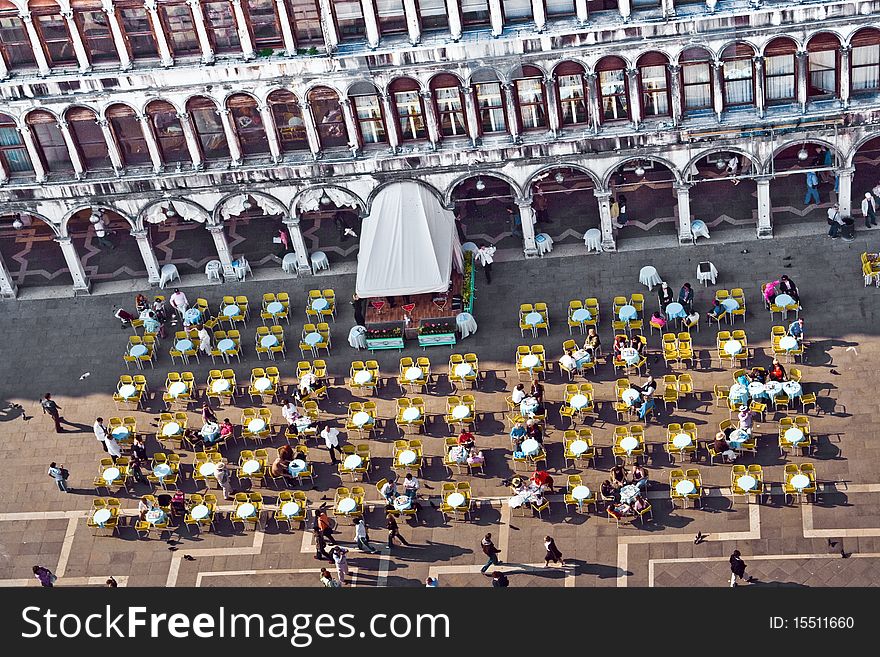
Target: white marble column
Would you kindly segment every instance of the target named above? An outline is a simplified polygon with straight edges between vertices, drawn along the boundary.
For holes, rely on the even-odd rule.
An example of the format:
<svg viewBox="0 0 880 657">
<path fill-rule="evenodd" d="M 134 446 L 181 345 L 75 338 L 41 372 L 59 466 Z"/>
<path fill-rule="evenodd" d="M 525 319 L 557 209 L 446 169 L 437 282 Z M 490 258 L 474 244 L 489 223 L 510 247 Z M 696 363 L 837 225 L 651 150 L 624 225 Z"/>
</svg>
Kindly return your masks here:
<svg viewBox="0 0 880 657">
<path fill-rule="evenodd" d="M 808 53 L 805 51 L 798 51 L 796 54 L 796 68 L 797 100 L 800 105 L 801 113 L 805 113 L 807 101 L 808 75 L 808 69 L 807 65 L 808 59 Z"/>
<path fill-rule="evenodd" d="M 674 188 L 677 198 L 678 224 L 678 234 L 680 244 L 692 242 L 690 201 L 689 192 L 691 185 L 685 184 L 676 184 Z"/>
<path fill-rule="evenodd" d="M 258 107 L 267 137 L 269 146 L 270 154 L 274 162 L 277 163 L 281 161 L 282 155 L 278 133 L 273 112 L 268 104 L 263 104 Z"/>
<path fill-rule="evenodd" d="M 0 297 L 5 298 L 15 298 L 17 295 L 18 289 L 8 270 L 2 255 L 0 255 Z"/>
<path fill-rule="evenodd" d="M 70 236 L 54 238 L 60 246 L 68 269 L 72 278 L 74 294 L 88 294 L 90 291 L 90 282 L 87 277 L 78 254 L 75 246 Z"/>
<path fill-rule="evenodd" d="M 89 72 L 92 68 L 86 49 L 72 10 L 60 11 L 67 24 L 75 54 L 79 65 L 79 70 L 84 73 Z"/>
<path fill-rule="evenodd" d="M 681 65 L 667 65 L 667 69 L 669 73 L 670 81 L 671 111 L 673 124 L 677 126 L 681 124 L 683 113 L 682 100 Z"/>
<path fill-rule="evenodd" d="M 538 32 L 542 32 L 545 27 L 547 18 L 544 0 L 532 0 L 533 17 L 536 29 Z"/>
<path fill-rule="evenodd" d="M 417 45 L 421 40 L 421 29 L 419 15 L 419 11 L 416 0 L 403 0 L 403 5 L 405 13 L 407 25 L 407 29 L 409 40 L 412 45 Z"/>
<path fill-rule="evenodd" d="M 837 169 L 836 173 L 838 177 L 838 183 L 837 202 L 842 217 L 852 217 L 852 184 L 855 167 Z"/>
<path fill-rule="evenodd" d="M 199 142 L 192 124 L 190 115 L 185 112 L 177 113 L 177 117 L 180 121 L 184 136 L 194 169 L 201 170 L 204 166 L 204 162 Z"/>
<path fill-rule="evenodd" d="M 590 118 L 594 135 L 598 132 L 600 127 L 602 112 L 599 100 L 598 77 L 596 73 L 586 73 L 584 77 L 587 87 L 589 97 L 588 100 Z"/>
<path fill-rule="evenodd" d="M 673 0 L 661 0 L 661 5 L 663 17 L 667 19 L 676 15 L 675 7 Z"/>
<path fill-rule="evenodd" d="M 242 164 L 242 155 L 238 138 L 231 117 L 231 111 L 226 107 L 215 110 L 220 117 L 224 129 L 224 133 L 226 138 L 233 166 L 238 166 Z"/>
<path fill-rule="evenodd" d="M 35 26 L 30 12 L 20 12 L 19 15 L 23 23 L 29 38 L 35 59 L 37 63 L 38 69 L 41 75 L 46 75 L 50 72 L 50 68 L 48 61 L 44 52 Z"/>
<path fill-rule="evenodd" d="M 297 261 L 297 267 L 300 273 L 312 272 L 309 259 L 309 253 L 304 240 L 300 227 L 300 218 L 287 218 L 282 221 L 287 227 L 291 242 Z"/>
<path fill-rule="evenodd" d="M 637 68 L 627 68 L 625 74 L 628 87 L 630 112 L 631 122 L 634 129 L 638 130 L 642 120 L 641 109 L 641 96 L 639 91 L 638 77 L 639 73 Z"/>
<path fill-rule="evenodd" d="M 499 37 L 503 32 L 504 21 L 501 0 L 489 0 L 489 6 L 491 29 L 491 33 L 493 37 Z"/>
<path fill-rule="evenodd" d="M 157 4 L 157 0 L 145 0 L 144 6 L 149 14 L 157 44 L 160 57 L 160 62 L 163 67 L 169 67 L 173 65 L 173 57 L 164 31 L 164 27 L 158 12 Z"/>
<path fill-rule="evenodd" d="M 276 0 L 276 6 L 282 31 L 282 35 L 285 46 L 285 51 L 288 56 L 295 56 L 297 53 L 296 44 L 292 29 L 287 6 L 284 0 Z M 248 42 L 250 42 L 250 36 L 248 33 Z M 251 45 L 251 53 L 253 53 L 253 46 Z"/>
<path fill-rule="evenodd" d="M 757 218 L 757 237 L 760 239 L 767 239 L 772 238 L 772 226 L 771 211 L 770 186 L 771 176 L 762 176 L 756 178 L 758 207 Z"/>
<path fill-rule="evenodd" d="M 461 87 L 460 89 L 465 102 L 465 107 L 468 124 L 468 132 L 473 146 L 476 147 L 480 141 L 480 127 L 481 123 L 475 97 L 475 91 L 469 87 Z"/>
<path fill-rule="evenodd" d="M 434 102 L 433 101 L 433 95 L 431 91 L 421 91 L 419 93 L 423 104 L 428 135 L 429 140 L 433 150 L 437 150 L 441 137 L 439 129 L 439 123 Z"/>
<path fill-rule="evenodd" d="M 557 75 L 549 75 L 544 78 L 544 88 L 547 105 L 548 128 L 552 137 L 557 138 L 562 128 L 557 95 Z"/>
<path fill-rule="evenodd" d="M 161 173 L 164 168 L 163 160 L 159 146 L 152 128 L 151 121 L 147 115 L 140 114 L 135 117 L 140 125 L 148 150 L 153 168 L 154 173 Z"/>
<path fill-rule="evenodd" d="M 521 134 L 519 116 L 517 105 L 515 98 L 516 90 L 516 85 L 510 82 L 506 82 L 501 85 L 503 93 L 507 116 L 508 130 L 513 142 L 517 144 L 521 143 Z"/>
<path fill-rule="evenodd" d="M 114 136 L 108 120 L 98 118 L 97 123 L 101 130 L 107 146 L 108 153 L 112 166 L 117 176 L 121 175 L 125 167 L 118 145 Z"/>
<path fill-rule="evenodd" d="M 310 103 L 307 101 L 300 104 L 306 135 L 310 150 L 315 161 L 323 157 L 323 151 Z"/>
<path fill-rule="evenodd" d="M 123 70 L 127 70 L 131 68 L 132 64 L 122 30 L 113 4 L 113 0 L 102 0 L 102 9 L 107 16 L 108 22 L 111 32 L 116 50 L 120 61 L 120 65 Z"/>
<path fill-rule="evenodd" d="M 380 40 L 380 33 L 375 6 L 372 0 L 361 0 L 362 10 L 365 27 L 365 32 L 368 46 L 373 49 L 378 47 Z"/>
<path fill-rule="evenodd" d="M 62 119 L 58 121 L 59 129 L 67 147 L 69 156 L 77 179 L 81 178 L 84 174 L 85 168 L 81 156 L 70 129 L 69 123 L 66 120 Z"/>
<path fill-rule="evenodd" d="M 349 148 L 353 157 L 357 157 L 360 151 L 358 136 L 359 134 L 352 101 L 348 98 L 342 98 L 339 102 L 342 109 L 344 120 L 348 134 Z"/>
<path fill-rule="evenodd" d="M 851 74 L 850 74 L 852 46 L 847 45 L 840 48 L 840 99 L 843 107 L 848 108 L 850 104 L 851 88 Z"/>
<path fill-rule="evenodd" d="M 149 240 L 149 232 L 145 229 L 133 230 L 130 233 L 135 239 L 146 268 L 149 285 L 157 285 L 160 280 L 160 266 L 156 257 L 155 253 Z"/>
<path fill-rule="evenodd" d="M 460 7 L 458 0 L 446 0 L 447 9 L 447 13 L 449 24 L 450 35 L 453 41 L 459 41 L 462 35 L 462 17 Z"/>
<path fill-rule="evenodd" d="M 722 116 L 724 106 L 723 83 L 723 63 L 719 60 L 712 61 L 712 72 L 713 94 L 714 109 L 718 120 L 720 121 Z"/>
<path fill-rule="evenodd" d="M 527 258 L 532 257 L 537 255 L 537 251 L 534 226 L 535 220 L 535 216 L 531 198 L 525 199 L 516 199 L 516 205 L 518 206 L 521 219 L 521 224 L 523 235 L 523 239 L 524 253 Z"/>
<path fill-rule="evenodd" d="M 332 53 L 336 51 L 340 40 L 334 19 L 331 4 L 331 0 L 318 0 L 320 9 L 320 20 L 326 48 L 328 53 Z M 449 0 L 454 2 L 457 0 Z"/>
<path fill-rule="evenodd" d="M 252 60 L 255 56 L 254 49 L 246 17 L 242 5 L 242 0 L 229 0 L 231 1 L 237 29 L 237 33 L 240 43 L 243 56 L 245 60 Z M 282 19 L 281 24 L 283 30 L 286 24 Z M 279 9 L 284 5 L 283 0 L 279 3 Z M 287 28 L 289 31 L 289 24 Z"/>
<path fill-rule="evenodd" d="M 385 117 L 386 130 L 389 146 L 392 153 L 397 153 L 401 142 L 401 138 L 398 132 L 399 126 L 398 116 L 391 99 L 391 94 L 382 93 L 380 96 Z"/>
<path fill-rule="evenodd" d="M 632 11 L 631 4 L 631 0 L 618 0 L 618 6 L 620 14 L 624 21 L 628 21 L 630 17 Z"/>
<path fill-rule="evenodd" d="M 753 57 L 753 72 L 755 83 L 755 107 L 759 118 L 764 118 L 766 104 L 765 99 L 764 58 L 760 56 Z"/>
<path fill-rule="evenodd" d="M 610 191 L 606 191 L 594 190 L 594 195 L 598 202 L 599 206 L 600 226 L 603 251 L 608 252 L 616 251 L 616 247 L 613 230 L 613 223 L 610 210 L 610 200 L 612 195 Z"/>
<path fill-rule="evenodd" d="M 577 19 L 579 23 L 583 24 L 589 22 L 589 15 L 587 3 L 587 0 L 575 0 L 575 6 Z"/>
<path fill-rule="evenodd" d="M 186 0 L 192 12 L 193 21 L 202 53 L 201 60 L 203 64 L 212 64 L 215 60 L 214 52 L 210 40 L 208 36 L 203 9 L 200 0 Z"/>
<path fill-rule="evenodd" d="M 40 154 L 40 150 L 37 145 L 31 130 L 29 126 L 23 125 L 19 130 L 33 166 L 35 174 L 35 180 L 39 183 L 45 181 L 47 172 Z"/>
<path fill-rule="evenodd" d="M 238 280 L 232 265 L 232 257 L 226 237 L 223 224 L 216 225 L 208 224 L 205 228 L 211 233 L 222 267 L 225 280 Z"/>
</svg>

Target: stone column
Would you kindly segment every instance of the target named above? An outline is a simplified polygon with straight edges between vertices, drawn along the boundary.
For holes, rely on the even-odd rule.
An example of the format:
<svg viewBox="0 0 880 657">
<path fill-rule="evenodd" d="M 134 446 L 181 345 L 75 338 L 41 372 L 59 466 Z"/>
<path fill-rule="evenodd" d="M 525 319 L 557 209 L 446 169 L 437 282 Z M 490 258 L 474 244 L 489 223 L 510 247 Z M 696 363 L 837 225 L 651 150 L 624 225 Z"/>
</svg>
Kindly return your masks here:
<svg viewBox="0 0 880 657">
<path fill-rule="evenodd" d="M 523 236 L 524 253 L 527 258 L 532 257 L 537 255 L 537 251 L 534 226 L 535 218 L 531 197 L 526 199 L 515 199 L 520 213 Z"/>
<path fill-rule="evenodd" d="M 201 60 L 203 64 L 212 64 L 215 60 L 214 52 L 209 37 L 208 37 L 204 14 L 200 0 L 187 0 L 187 3 L 191 9 L 194 24 L 197 36 L 202 52 Z"/>
<path fill-rule="evenodd" d="M 375 6 L 372 0 L 361 0 L 363 18 L 365 25 L 365 32 L 368 46 L 373 49 L 378 47 L 380 40 L 380 34 L 377 16 Z"/>
<path fill-rule="evenodd" d="M 173 58 L 158 11 L 157 4 L 157 0 L 145 0 L 144 6 L 149 14 L 153 29 L 157 42 L 161 65 L 164 67 L 169 67 L 173 65 Z"/>
<path fill-rule="evenodd" d="M 389 146 L 392 153 L 397 153 L 399 148 L 401 139 L 398 133 L 398 117 L 391 99 L 390 94 L 382 93 L 380 96 L 385 116 L 386 130 L 388 137 Z"/>
<path fill-rule="evenodd" d="M 160 278 L 160 266 L 148 237 L 149 232 L 145 229 L 133 230 L 130 233 L 135 239 L 146 268 L 149 285 L 158 285 Z"/>
<path fill-rule="evenodd" d="M 81 156 L 69 127 L 69 123 L 61 118 L 58 122 L 59 129 L 65 142 L 74 170 L 77 180 L 83 176 L 85 169 Z"/>
<path fill-rule="evenodd" d="M 796 70 L 797 96 L 797 100 L 800 105 L 801 113 L 805 113 L 807 100 L 808 78 L 808 53 L 805 51 L 796 51 Z"/>
<path fill-rule="evenodd" d="M 628 87 L 631 122 L 634 129 L 638 130 L 642 120 L 641 111 L 641 97 L 639 92 L 638 75 L 638 69 L 634 68 L 628 68 L 625 73 Z"/>
<path fill-rule="evenodd" d="M 334 19 L 330 0 L 318 0 L 320 9 L 320 20 L 326 48 L 328 53 L 332 53 L 336 51 L 340 40 Z"/>
<path fill-rule="evenodd" d="M 852 186 L 853 176 L 855 169 L 853 166 L 848 168 L 842 168 L 836 171 L 838 178 L 838 184 L 837 201 L 840 211 L 842 217 L 852 217 Z"/>
<path fill-rule="evenodd" d="M 204 169 L 204 163 L 198 139 L 191 121 L 190 115 L 185 112 L 176 114 L 181 124 L 188 149 L 194 169 L 199 170 Z"/>
<path fill-rule="evenodd" d="M 515 84 L 510 82 L 504 82 L 501 86 L 503 92 L 505 105 L 507 116 L 508 130 L 515 144 L 521 143 L 519 115 L 515 98 L 516 90 Z"/>
<path fill-rule="evenodd" d="M 286 55 L 291 57 L 297 55 L 297 49 L 294 35 L 292 29 L 288 10 L 284 0 L 276 0 L 276 8 L 278 13 Z M 252 52 L 253 52 L 253 46 L 249 44 Z M 250 43 L 250 36 L 248 33 L 248 40 Z"/>
<path fill-rule="evenodd" d="M 544 0 L 532 0 L 533 16 L 537 32 L 541 32 L 544 30 L 546 23 L 546 12 L 544 2 Z"/>
<path fill-rule="evenodd" d="M 77 24 L 76 24 L 72 10 L 61 11 L 61 14 L 65 20 L 70 34 L 71 40 L 78 62 L 80 71 L 84 73 L 91 71 L 92 67 L 89 60 L 88 55 Z"/>
<path fill-rule="evenodd" d="M 759 118 L 764 118 L 765 110 L 765 91 L 764 68 L 764 58 L 760 56 L 753 57 L 754 66 L 753 71 L 755 82 L 755 107 Z"/>
<path fill-rule="evenodd" d="M 3 80 L 9 77 L 9 71 L 2 57 L 0 57 L 0 80 Z"/>
<path fill-rule="evenodd" d="M 466 114 L 468 123 L 468 132 L 473 146 L 476 147 L 480 141 L 480 127 L 481 123 L 475 97 L 475 92 L 472 88 L 466 87 L 461 87 L 460 90 L 464 98 Z"/>
<path fill-rule="evenodd" d="M 600 225 L 602 236 L 602 247 L 603 251 L 610 252 L 616 251 L 616 246 L 614 238 L 612 217 L 611 216 L 610 206 L 612 193 L 609 191 L 594 190 L 594 195 L 597 199 L 599 205 Z"/>
<path fill-rule="evenodd" d="M 670 79 L 671 112 L 673 124 L 677 126 L 681 124 L 683 112 L 682 99 L 682 90 L 681 69 L 681 65 L 667 65 L 667 69 L 669 73 Z"/>
<path fill-rule="evenodd" d="M 312 272 L 309 259 L 309 253 L 304 240 L 300 227 L 300 218 L 286 218 L 282 221 L 287 227 L 293 249 L 297 259 L 297 267 L 300 273 Z"/>
<path fill-rule="evenodd" d="M 226 107 L 216 110 L 221 119 L 228 145 L 233 166 L 238 166 L 242 164 L 242 155 L 239 142 L 231 118 L 231 111 Z"/>
<path fill-rule="evenodd" d="M 74 294 L 88 294 L 90 291 L 90 282 L 86 275 L 75 246 L 70 237 L 58 237 L 54 239 L 60 246 L 68 269 L 72 277 Z"/>
<path fill-rule="evenodd" d="M 342 109 L 344 120 L 348 134 L 349 145 L 349 149 L 352 153 L 352 157 L 358 157 L 360 150 L 358 135 L 359 134 L 352 102 L 349 98 L 343 98 L 339 101 Z"/>
<path fill-rule="evenodd" d="M 680 244 L 692 242 L 690 201 L 689 192 L 691 185 L 685 184 L 676 184 L 674 188 L 677 198 L 678 222 L 678 232 Z"/>
<path fill-rule="evenodd" d="M 575 0 L 575 6 L 577 19 L 579 23 L 587 23 L 589 20 L 589 15 L 587 3 L 587 0 Z"/>
<path fill-rule="evenodd" d="M 37 183 L 45 181 L 47 172 L 40 155 L 40 151 L 33 136 L 30 126 L 24 125 L 19 130 L 35 171 L 35 178 Z"/>
<path fill-rule="evenodd" d="M 630 0 L 618 0 L 618 5 L 620 14 L 624 21 L 628 21 L 630 17 L 632 9 Z"/>
<path fill-rule="evenodd" d="M 403 0 L 403 4 L 406 17 L 408 35 L 411 44 L 416 45 L 421 42 L 421 29 L 419 15 L 419 10 L 415 0 Z"/>
<path fill-rule="evenodd" d="M 107 16 L 114 43 L 120 61 L 121 69 L 126 70 L 131 68 L 132 64 L 131 60 L 122 30 L 113 4 L 113 0 L 102 0 L 102 9 Z"/>
<path fill-rule="evenodd" d="M 588 101 L 590 109 L 590 117 L 594 134 L 598 133 L 601 121 L 601 108 L 599 100 L 598 77 L 595 73 L 589 73 L 584 76 L 587 86 L 589 98 Z"/>
<path fill-rule="evenodd" d="M 723 83 L 723 63 L 719 60 L 714 60 L 712 64 L 713 100 L 715 113 L 718 120 L 721 121 L 724 106 Z"/>
<path fill-rule="evenodd" d="M 493 37 L 499 37 L 503 32 L 504 18 L 501 0 L 490 0 L 488 1 L 490 15 L 491 33 Z"/>
<path fill-rule="evenodd" d="M 5 298 L 16 298 L 18 290 L 16 284 L 12 278 L 1 255 L 0 256 L 0 297 Z"/>
<path fill-rule="evenodd" d="M 255 55 L 252 41 L 244 11 L 241 4 L 242 0 L 229 0 L 231 1 L 237 28 L 237 32 L 240 42 L 242 52 L 245 60 L 249 60 L 254 59 Z M 289 25 L 287 21 L 283 19 L 281 21 L 282 30 L 289 30 Z M 283 1 L 278 3 L 279 13 L 283 6 L 286 13 L 286 8 Z"/>
<path fill-rule="evenodd" d="M 547 108 L 548 126 L 550 134 L 554 138 L 558 137 L 562 127 L 557 96 L 557 75 L 549 75 L 544 78 L 544 89 L 546 98 Z"/>
<path fill-rule="evenodd" d="M 840 99 L 843 107 L 848 108 L 850 104 L 851 88 L 851 76 L 850 71 L 852 46 L 847 45 L 840 48 Z"/>
<path fill-rule="evenodd" d="M 225 280 L 237 280 L 236 274 L 232 265 L 232 257 L 226 237 L 223 224 L 215 225 L 210 224 L 205 227 L 211 234 L 217 250 L 219 260 L 221 261 Z"/>
<path fill-rule="evenodd" d="M 438 117 L 437 118 L 436 109 L 433 100 L 433 96 L 431 91 L 421 91 L 419 93 L 423 104 L 425 115 L 425 119 L 430 143 L 433 150 L 437 150 L 439 144 L 441 140 Z"/>
<path fill-rule="evenodd" d="M 757 236 L 760 239 L 767 239 L 772 238 L 772 226 L 771 211 L 770 186 L 771 176 L 761 176 L 756 178 L 758 207 Z"/>
<path fill-rule="evenodd" d="M 662 13 L 664 18 L 667 19 L 676 15 L 675 7 L 673 0 L 661 0 Z"/>
<path fill-rule="evenodd" d="M 447 9 L 447 13 L 449 24 L 450 35 L 453 41 L 459 41 L 462 35 L 462 19 L 461 12 L 458 0 L 446 0 Z"/>
<path fill-rule="evenodd" d="M 112 165 L 117 176 L 121 175 L 126 165 L 123 160 L 108 120 L 99 118 L 97 122 L 101 130 L 108 148 L 108 154 Z"/>
<path fill-rule="evenodd" d="M 33 22 L 31 13 L 29 12 L 20 12 L 19 15 L 23 23 L 27 33 L 40 74 L 45 75 L 49 74 L 50 70 L 49 64 L 41 44 L 40 39 Z"/>
<path fill-rule="evenodd" d="M 258 105 L 258 107 L 261 117 L 268 141 L 270 153 L 274 163 L 279 163 L 282 159 L 282 155 L 278 133 L 274 115 L 269 104 Z"/>
<path fill-rule="evenodd" d="M 302 115 L 308 143 L 314 159 L 317 160 L 323 157 L 323 152 L 310 103 L 307 101 L 300 105 Z"/>
<path fill-rule="evenodd" d="M 159 173 L 163 171 L 164 167 L 163 159 L 155 136 L 153 132 L 150 120 L 147 115 L 138 114 L 136 118 L 139 123 L 143 133 L 148 149 L 153 168 L 154 173 Z"/>
</svg>

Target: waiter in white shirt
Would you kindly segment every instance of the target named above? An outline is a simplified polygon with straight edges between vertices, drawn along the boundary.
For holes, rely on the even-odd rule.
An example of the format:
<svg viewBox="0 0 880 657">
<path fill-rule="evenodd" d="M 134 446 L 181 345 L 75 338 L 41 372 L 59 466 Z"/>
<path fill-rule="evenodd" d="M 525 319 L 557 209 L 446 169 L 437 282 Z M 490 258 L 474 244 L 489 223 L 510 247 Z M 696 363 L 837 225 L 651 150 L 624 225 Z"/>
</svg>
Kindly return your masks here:
<svg viewBox="0 0 880 657">
<path fill-rule="evenodd" d="M 493 260 L 493 257 L 496 251 L 495 247 L 488 244 L 484 244 L 475 252 L 475 260 L 483 266 L 485 276 L 487 284 L 491 284 L 491 272 Z"/>
<path fill-rule="evenodd" d="M 342 453 L 339 449 L 339 431 L 333 427 L 325 426 L 320 434 L 323 439 L 331 458 L 331 464 L 336 465 L 339 461 L 336 456 L 336 452 Z"/>
<path fill-rule="evenodd" d="M 872 225 L 877 225 L 877 205 L 875 199 L 871 192 L 866 192 L 861 204 L 861 210 L 866 223 L 866 227 L 870 227 Z"/>
<path fill-rule="evenodd" d="M 107 442 L 108 438 L 110 437 L 107 429 L 103 423 L 104 419 L 98 416 L 93 426 L 93 430 L 97 440 L 101 443 L 104 451 L 108 453 Z"/>
<path fill-rule="evenodd" d="M 178 289 L 175 289 L 173 294 L 170 296 L 169 301 L 170 305 L 177 311 L 182 318 L 188 307 L 188 301 L 186 295 Z"/>
</svg>

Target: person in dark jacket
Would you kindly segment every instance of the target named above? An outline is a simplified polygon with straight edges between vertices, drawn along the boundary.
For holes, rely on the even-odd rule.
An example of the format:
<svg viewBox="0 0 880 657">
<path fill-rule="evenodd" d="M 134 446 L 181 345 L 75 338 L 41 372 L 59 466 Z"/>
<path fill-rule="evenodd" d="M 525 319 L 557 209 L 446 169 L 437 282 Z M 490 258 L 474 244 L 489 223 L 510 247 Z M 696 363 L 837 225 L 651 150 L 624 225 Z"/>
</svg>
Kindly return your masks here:
<svg viewBox="0 0 880 657">
<path fill-rule="evenodd" d="M 495 571 L 492 576 L 492 587 L 509 587 L 509 580 L 503 572 L 499 571 Z"/>
<path fill-rule="evenodd" d="M 544 542 L 544 546 L 546 550 L 545 557 L 545 567 L 549 567 L 549 562 L 560 563 L 563 567 L 566 565 L 561 552 L 556 545 L 554 539 L 549 536 L 545 536 Z"/>
<path fill-rule="evenodd" d="M 798 289 L 794 282 L 786 275 L 782 275 L 779 280 L 779 284 L 777 287 L 777 292 L 789 295 L 797 303 L 799 303 L 799 296 Z"/>
<path fill-rule="evenodd" d="M 729 559 L 731 571 L 730 587 L 734 587 L 737 586 L 737 578 L 741 580 L 745 579 L 749 583 L 756 581 L 754 577 L 750 576 L 746 579 L 745 576 L 746 565 L 742 558 L 739 550 L 734 550 Z"/>
</svg>

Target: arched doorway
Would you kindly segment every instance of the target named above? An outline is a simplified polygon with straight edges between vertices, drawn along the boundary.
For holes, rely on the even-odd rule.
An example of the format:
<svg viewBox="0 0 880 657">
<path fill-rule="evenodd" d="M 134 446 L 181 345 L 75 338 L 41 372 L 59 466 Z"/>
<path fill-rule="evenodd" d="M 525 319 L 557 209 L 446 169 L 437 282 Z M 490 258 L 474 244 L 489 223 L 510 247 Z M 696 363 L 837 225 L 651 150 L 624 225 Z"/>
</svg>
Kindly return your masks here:
<svg viewBox="0 0 880 657">
<path fill-rule="evenodd" d="M 618 228 L 617 239 L 627 239 L 652 235 L 678 236 L 677 196 L 674 188 L 676 177 L 669 167 L 659 160 L 647 158 L 628 160 L 617 167 L 610 177 L 609 186 L 612 193 L 612 203 L 616 200 L 621 209 L 626 221 L 622 228 Z"/>
<path fill-rule="evenodd" d="M 147 277 L 146 269 L 135 239 L 130 235 L 131 227 L 127 220 L 111 210 L 100 208 L 84 208 L 72 214 L 67 223 L 67 232 L 75 245 L 85 272 L 91 281 L 131 279 L 143 279 Z"/>
<path fill-rule="evenodd" d="M 770 186 L 772 222 L 774 227 L 812 222 L 827 222 L 827 208 L 838 200 L 835 188 L 835 170 L 841 166 L 835 152 L 823 144 L 806 140 L 778 148 L 773 157 L 772 166 L 773 177 Z M 818 181 L 818 203 L 815 196 L 810 199 L 806 198 L 808 177 L 810 172 L 815 173 Z"/>
<path fill-rule="evenodd" d="M 690 206 L 692 218 L 704 221 L 712 232 L 747 226 L 752 227 L 757 224 L 757 185 L 753 177 L 756 173 L 755 166 L 750 158 L 740 152 L 717 151 L 708 153 L 693 160 L 687 173 L 687 181 L 695 184 L 690 190 Z"/>
<path fill-rule="evenodd" d="M 18 287 L 39 287 L 51 285 L 71 286 L 72 280 L 60 247 L 55 241 L 56 233 L 43 220 L 25 213 L 0 214 L 0 253 L 12 280 Z"/>
<path fill-rule="evenodd" d="M 861 216 L 861 205 L 866 193 L 871 192 L 876 188 L 880 188 L 880 135 L 864 142 L 858 148 L 853 159 L 854 172 L 852 186 L 852 213 L 854 217 Z M 880 193 L 874 193 L 876 203 L 880 208 Z"/>
<path fill-rule="evenodd" d="M 555 243 L 582 241 L 584 233 L 590 228 L 600 228 L 599 204 L 594 194 L 596 186 L 592 177 L 580 169 L 568 167 L 555 167 L 544 171 L 536 176 L 530 186 L 536 220 L 535 231 L 549 234 Z"/>
<path fill-rule="evenodd" d="M 211 236 L 205 228 L 207 214 L 192 204 L 174 199 L 151 204 L 144 212 L 144 226 L 148 232 L 148 237 L 160 266 L 167 264 L 175 264 L 181 274 L 203 274 L 206 262 L 219 259 L 216 247 Z"/>
<path fill-rule="evenodd" d="M 244 255 L 252 267 L 267 265 L 278 268 L 273 256 L 284 257 L 283 245 L 272 242 L 282 229 L 287 234 L 287 228 L 283 223 L 285 208 L 280 202 L 260 194 L 240 194 L 228 198 L 220 203 L 217 210 L 217 220 L 223 223 L 230 251 L 234 258 Z"/>
<path fill-rule="evenodd" d="M 499 248 L 521 248 L 523 236 L 519 210 L 515 203 L 515 193 L 510 184 L 501 178 L 487 174 L 467 178 L 457 183 L 452 192 L 452 197 L 459 235 L 462 242 L 470 241 L 478 243 L 485 242 L 492 244 Z"/>
<path fill-rule="evenodd" d="M 300 195 L 296 202 L 295 211 L 300 216 L 300 229 L 309 252 L 322 251 L 327 255 L 330 263 L 344 261 L 356 261 L 359 248 L 359 240 L 362 220 L 361 207 L 355 196 L 340 188 L 327 186 L 323 188 L 315 188 L 307 190 Z"/>
</svg>

